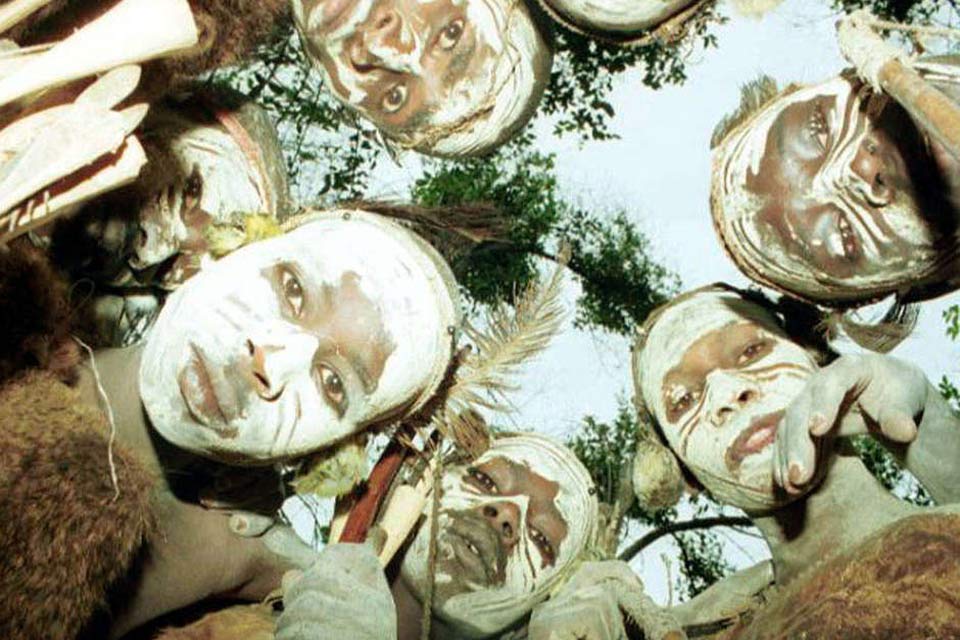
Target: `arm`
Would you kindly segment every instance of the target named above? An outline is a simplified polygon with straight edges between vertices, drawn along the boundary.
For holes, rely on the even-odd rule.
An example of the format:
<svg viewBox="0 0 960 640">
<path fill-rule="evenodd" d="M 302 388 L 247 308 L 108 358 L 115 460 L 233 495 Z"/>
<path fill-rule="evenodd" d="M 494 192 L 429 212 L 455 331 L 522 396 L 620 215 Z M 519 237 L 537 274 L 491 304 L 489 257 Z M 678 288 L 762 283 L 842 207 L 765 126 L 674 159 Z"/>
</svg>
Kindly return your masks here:
<svg viewBox="0 0 960 640">
<path fill-rule="evenodd" d="M 340 543 L 327 546 L 312 565 L 300 577 L 284 580 L 284 611 L 278 620 L 276 640 L 312 640 L 316 638 L 349 638 L 359 640 L 392 640 L 397 638 L 397 613 L 385 575 L 372 548 L 365 544 Z"/>
<path fill-rule="evenodd" d="M 257 516 L 210 511 L 198 505 L 185 503 L 166 494 L 157 501 L 158 530 L 148 541 L 141 569 L 130 586 L 131 594 L 121 610 L 117 611 L 111 629 L 111 637 L 118 637 L 161 615 L 212 597 L 259 601 L 281 585 L 281 578 L 286 571 L 302 566 L 315 556 L 288 527 L 261 522 Z"/>
<path fill-rule="evenodd" d="M 907 469 L 919 479 L 938 503 L 960 500 L 960 468 L 955 463 L 960 455 L 960 423 L 918 367 L 897 358 L 876 354 L 845 355 L 813 374 L 802 392 L 789 406 L 777 432 L 774 454 L 774 480 L 789 492 L 799 493 L 816 475 L 818 443 L 825 437 L 872 434 L 893 452 Z"/>
</svg>

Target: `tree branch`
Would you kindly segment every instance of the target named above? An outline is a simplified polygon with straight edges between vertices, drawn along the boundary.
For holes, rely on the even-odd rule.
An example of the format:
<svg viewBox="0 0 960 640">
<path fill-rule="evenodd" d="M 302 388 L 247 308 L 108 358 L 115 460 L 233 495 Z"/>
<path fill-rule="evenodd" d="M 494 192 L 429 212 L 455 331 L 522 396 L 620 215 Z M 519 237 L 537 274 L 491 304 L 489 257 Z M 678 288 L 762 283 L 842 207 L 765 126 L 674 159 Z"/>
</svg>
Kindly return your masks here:
<svg viewBox="0 0 960 640">
<path fill-rule="evenodd" d="M 741 516 L 719 516 L 672 523 L 647 533 L 631 544 L 619 555 L 618 559 L 628 562 L 642 550 L 664 536 L 690 530 L 701 529 L 717 526 L 752 526 L 752 522 L 749 518 Z"/>
</svg>

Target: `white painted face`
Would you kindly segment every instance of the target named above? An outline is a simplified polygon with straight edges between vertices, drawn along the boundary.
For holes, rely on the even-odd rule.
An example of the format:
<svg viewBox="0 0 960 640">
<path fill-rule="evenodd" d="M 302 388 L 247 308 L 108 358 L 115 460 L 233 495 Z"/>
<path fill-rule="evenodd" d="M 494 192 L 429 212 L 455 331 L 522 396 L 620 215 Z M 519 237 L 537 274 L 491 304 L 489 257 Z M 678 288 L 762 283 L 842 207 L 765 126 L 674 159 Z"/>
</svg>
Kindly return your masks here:
<svg viewBox="0 0 960 640">
<path fill-rule="evenodd" d="M 635 34 L 655 28 L 672 16 L 699 0 L 544 0 L 547 6 L 568 25 L 593 34 L 607 34 L 615 38 Z"/>
<path fill-rule="evenodd" d="M 434 155 L 455 156 L 483 153 L 501 144 L 527 122 L 535 109 L 550 74 L 551 51 L 522 1 L 516 0 L 293 0 L 295 19 L 309 56 L 323 73 L 328 87 L 341 102 L 358 112 L 399 145 Z"/>
<path fill-rule="evenodd" d="M 946 216 L 930 190 L 917 181 L 925 161 L 917 132 L 900 106 L 870 95 L 867 89 L 842 77 L 801 89 L 776 98 L 748 123 L 733 132 L 714 152 L 712 208 L 716 226 L 732 256 L 751 277 L 809 299 L 826 302 L 867 299 L 901 290 L 939 272 L 956 254 L 956 241 L 943 244 L 941 233 Z"/>
<path fill-rule="evenodd" d="M 181 252 L 191 252 L 204 243 L 203 230 L 211 223 L 226 223 L 237 213 L 276 213 L 272 208 L 267 179 L 256 159 L 245 153 L 240 142 L 206 113 L 203 118 L 189 109 L 175 110 L 160 106 L 152 111 L 144 127 L 144 137 L 151 163 L 141 180 L 147 198 L 137 215 L 138 233 L 131 249 L 130 264 L 135 270 L 155 266 Z M 191 273 L 168 274 L 168 279 L 179 285 Z"/>
<path fill-rule="evenodd" d="M 302 455 L 322 448 L 370 424 L 420 407 L 437 388 L 452 355 L 451 327 L 457 324 L 455 293 L 447 288 L 445 267 L 403 229 L 372 214 L 330 211 L 282 236 L 248 245 L 203 269 L 168 298 L 147 341 L 140 370 L 140 394 L 152 424 L 168 441 L 199 454 L 236 463 L 263 463 Z"/>
<path fill-rule="evenodd" d="M 785 335 L 770 312 L 730 291 L 710 288 L 687 297 L 667 308 L 649 331 L 633 370 L 645 403 L 659 423 L 671 449 L 709 491 L 722 502 L 749 510 L 765 510 L 787 502 L 788 496 L 774 489 L 772 446 L 783 411 L 798 394 L 817 365 L 811 355 Z"/>
<path fill-rule="evenodd" d="M 447 467 L 443 473 L 437 544 L 434 614 L 453 626 L 459 637 L 485 638 L 517 622 L 549 594 L 591 542 L 597 525 L 598 508 L 590 476 L 572 451 L 543 436 L 531 434 L 498 437 L 489 450 L 471 465 Z M 402 562 L 401 576 L 422 601 L 431 576 L 428 571 L 430 508 Z"/>
</svg>

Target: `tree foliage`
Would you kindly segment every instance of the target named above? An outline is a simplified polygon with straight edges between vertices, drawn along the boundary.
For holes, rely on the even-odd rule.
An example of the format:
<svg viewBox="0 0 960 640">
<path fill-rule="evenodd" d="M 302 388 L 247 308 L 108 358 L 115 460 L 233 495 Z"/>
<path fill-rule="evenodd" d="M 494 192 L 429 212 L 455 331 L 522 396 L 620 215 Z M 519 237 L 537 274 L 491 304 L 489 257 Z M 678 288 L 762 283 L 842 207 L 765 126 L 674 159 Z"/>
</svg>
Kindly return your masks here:
<svg viewBox="0 0 960 640">
<path fill-rule="evenodd" d="M 850 11 L 866 8 L 879 17 L 894 21 L 912 24 L 926 23 L 932 20 L 947 18 L 951 12 L 955 18 L 960 16 L 960 2 L 956 0 L 833 0 L 834 7 L 839 10 Z"/>
<path fill-rule="evenodd" d="M 568 267 L 581 286 L 575 321 L 580 328 L 601 329 L 628 337 L 648 313 L 677 291 L 678 278 L 652 259 L 648 239 L 624 212 L 589 211 L 571 204 L 561 197 L 554 171 L 554 157 L 534 151 L 527 137 L 503 149 L 491 159 L 432 163 L 415 184 L 411 193 L 413 200 L 426 206 L 455 205 L 481 201 L 493 203 L 504 215 L 507 229 L 503 236 L 486 241 L 452 260 L 453 271 L 470 298 L 476 303 L 491 304 L 510 299 L 537 275 L 537 260 L 557 260 L 560 247 L 567 244 L 571 251 Z"/>
<path fill-rule="evenodd" d="M 313 69 L 303 53 L 291 21 L 279 25 L 276 35 L 243 66 L 218 71 L 210 76 L 209 82 L 234 88 L 256 100 L 268 110 L 277 122 L 295 194 L 303 202 L 326 202 L 363 196 L 377 161 L 389 161 L 388 150 L 370 126 L 362 123 L 335 102 L 323 89 L 320 73 Z M 557 27 L 555 65 L 538 113 L 553 119 L 556 135 L 576 135 L 582 140 L 602 140 L 616 137 L 608 125 L 615 112 L 609 98 L 615 78 L 631 68 L 642 68 L 644 84 L 654 89 L 665 85 L 682 83 L 686 78 L 686 65 L 690 54 L 699 47 L 715 47 L 716 39 L 710 29 L 724 20 L 708 5 L 675 40 L 628 48 L 606 45 Z"/>
<path fill-rule="evenodd" d="M 603 422 L 591 416 L 584 417 L 581 427 L 567 443 L 588 469 L 598 490 L 598 499 L 607 504 L 612 504 L 617 500 L 622 473 L 630 473 L 639 430 L 633 407 L 624 398 L 620 398 L 618 411 L 612 422 Z M 655 512 L 647 512 L 634 503 L 626 513 L 627 525 L 634 529 L 641 526 L 653 531 L 664 530 L 672 538 L 679 550 L 679 571 L 674 580 L 674 588 L 688 598 L 692 598 L 718 580 L 732 572 L 733 568 L 725 556 L 722 541 L 717 531 L 713 528 L 672 531 L 678 519 L 678 509 L 674 507 Z M 693 520 L 721 514 L 723 509 L 707 495 L 685 499 L 693 511 Z"/>
</svg>

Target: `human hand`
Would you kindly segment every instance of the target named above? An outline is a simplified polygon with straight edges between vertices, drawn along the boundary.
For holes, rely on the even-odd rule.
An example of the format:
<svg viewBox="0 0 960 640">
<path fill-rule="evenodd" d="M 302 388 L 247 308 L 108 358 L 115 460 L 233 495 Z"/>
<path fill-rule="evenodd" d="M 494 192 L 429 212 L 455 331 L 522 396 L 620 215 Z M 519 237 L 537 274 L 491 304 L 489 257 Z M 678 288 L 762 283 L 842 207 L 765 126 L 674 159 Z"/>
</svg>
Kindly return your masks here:
<svg viewBox="0 0 960 640">
<path fill-rule="evenodd" d="M 774 482 L 790 493 L 798 494 L 814 479 L 817 463 L 817 442 L 826 435 L 847 436 L 872 432 L 881 434 L 890 441 L 904 444 L 913 441 L 917 433 L 917 418 L 926 407 L 928 387 L 927 378 L 918 367 L 899 359 L 879 354 L 844 355 L 813 374 L 802 391 L 788 407 L 778 428 L 774 445 Z"/>
<path fill-rule="evenodd" d="M 528 640 L 621 640 L 627 638 L 623 612 L 639 626 L 649 640 L 679 640 L 685 637 L 679 626 L 670 614 L 655 605 L 644 592 L 642 583 L 627 563 L 616 559 L 583 563 L 556 595 L 533 610 L 528 630 Z"/>
<path fill-rule="evenodd" d="M 377 640 L 394 640 L 397 635 L 396 609 L 385 575 L 371 546 L 366 544 L 337 543 L 326 547 L 314 563 L 303 572 L 291 572 L 283 577 L 284 611 L 278 620 L 276 640 L 312 640 L 316 638 L 349 638 Z"/>
</svg>

